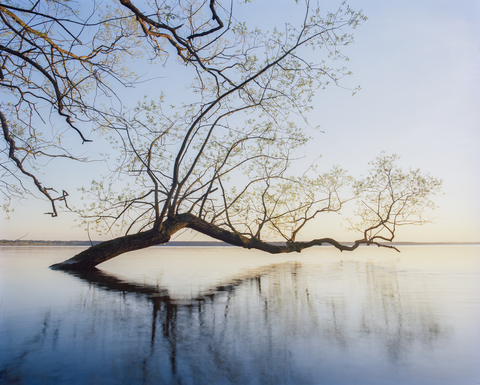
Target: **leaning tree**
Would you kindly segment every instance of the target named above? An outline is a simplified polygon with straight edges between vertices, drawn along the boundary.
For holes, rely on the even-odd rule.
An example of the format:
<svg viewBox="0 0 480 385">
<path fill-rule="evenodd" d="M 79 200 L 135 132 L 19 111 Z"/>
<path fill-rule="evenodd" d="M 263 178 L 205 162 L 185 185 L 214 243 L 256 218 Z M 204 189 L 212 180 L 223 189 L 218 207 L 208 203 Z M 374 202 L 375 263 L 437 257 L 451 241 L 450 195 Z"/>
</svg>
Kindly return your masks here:
<svg viewBox="0 0 480 385">
<path fill-rule="evenodd" d="M 90 140 L 85 133 L 87 121 L 93 131 L 100 131 L 110 139 L 111 172 L 82 190 L 89 204 L 78 210 L 84 223 L 99 230 L 116 231 L 117 237 L 91 247 L 55 267 L 67 269 L 89 269 L 122 253 L 168 242 L 176 232 L 190 229 L 236 246 L 274 253 L 298 252 L 314 245 L 330 244 L 341 250 L 353 250 L 363 243 L 386 246 L 383 242 L 392 241 L 398 226 L 425 223 L 424 210 L 433 206 L 431 198 L 440 188 L 440 181 L 417 170 L 402 171 L 396 164 L 397 157 L 382 154 L 373 161 L 368 176 L 356 181 L 339 167 L 321 173 L 314 166 L 301 171 L 295 166 L 300 150 L 309 140 L 306 129 L 314 95 L 330 83 L 336 83 L 349 72 L 338 63 L 347 58 L 339 50 L 352 42 L 351 32 L 366 18 L 343 3 L 333 12 L 323 12 L 307 0 L 297 6 L 303 17 L 267 32 L 248 26 L 239 16 L 243 5 L 233 0 L 227 4 L 213 0 L 167 1 L 144 3 L 126 0 L 84 4 L 79 9 L 67 0 L 52 0 L 47 2 L 12 1 L 0 4 L 1 29 L 1 85 L 9 98 L 0 104 L 4 143 L 2 165 L 3 173 L 23 183 L 15 184 L 2 177 L 2 192 L 8 196 L 25 194 L 27 179 L 52 203 L 51 215 L 56 216 L 58 200 L 66 203 L 68 195 L 43 186 L 37 174 L 39 158 L 64 157 L 81 161 L 62 145 L 62 136 L 75 134 L 82 143 Z M 357 203 L 356 219 L 350 221 L 351 228 L 361 232 L 361 238 L 347 245 L 330 238 L 301 241 L 301 231 L 323 213 L 340 212 L 349 200 Z M 138 85 L 141 79 L 126 67 L 137 68 L 140 61 L 150 62 L 155 76 L 170 76 L 189 88 L 174 87 L 160 91 L 148 90 L 150 99 L 141 100 L 131 109 L 125 108 L 117 87 Z M 63 118 L 68 129 L 45 136 L 42 121 L 48 121 L 42 107 L 51 106 L 46 115 Z M 183 101 L 172 104 L 180 89 L 184 94 Z"/>
</svg>

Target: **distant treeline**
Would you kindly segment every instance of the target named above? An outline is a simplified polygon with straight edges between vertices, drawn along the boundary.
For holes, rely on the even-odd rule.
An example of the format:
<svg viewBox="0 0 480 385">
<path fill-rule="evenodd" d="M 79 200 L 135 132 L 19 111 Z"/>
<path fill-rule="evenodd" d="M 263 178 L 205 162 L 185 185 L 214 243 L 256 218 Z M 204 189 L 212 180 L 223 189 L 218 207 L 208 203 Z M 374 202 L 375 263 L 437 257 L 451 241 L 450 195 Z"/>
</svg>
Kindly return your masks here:
<svg viewBox="0 0 480 385">
<path fill-rule="evenodd" d="M 101 243 L 101 241 L 59 241 L 37 240 L 0 240 L 0 246 L 82 246 L 87 247 Z M 171 241 L 166 244 L 157 246 L 178 247 L 219 247 L 217 246 L 226 247 L 236 247 L 224 242 L 214 241 Z M 385 245 L 399 246 L 432 245 L 479 245 L 480 242 L 395 242 L 393 243 L 385 243 Z M 271 243 L 281 245 L 281 242 L 273 242 Z M 348 242 L 345 242 L 345 244 L 352 244 Z M 323 246 L 329 246 L 327 243 Z"/>
<path fill-rule="evenodd" d="M 37 240 L 0 240 L 0 246 L 88 246 L 95 245 L 101 243 L 101 241 L 59 241 Z M 171 241 L 166 244 L 157 246 L 169 246 L 194 247 L 205 246 L 209 247 L 216 246 L 232 246 L 224 242 L 210 241 Z"/>
<path fill-rule="evenodd" d="M 59 246 L 89 246 L 92 244 L 88 241 L 60 241 L 38 240 L 0 240 L 0 246 Z M 93 244 L 97 244 L 101 242 L 98 241 L 94 241 Z"/>
</svg>

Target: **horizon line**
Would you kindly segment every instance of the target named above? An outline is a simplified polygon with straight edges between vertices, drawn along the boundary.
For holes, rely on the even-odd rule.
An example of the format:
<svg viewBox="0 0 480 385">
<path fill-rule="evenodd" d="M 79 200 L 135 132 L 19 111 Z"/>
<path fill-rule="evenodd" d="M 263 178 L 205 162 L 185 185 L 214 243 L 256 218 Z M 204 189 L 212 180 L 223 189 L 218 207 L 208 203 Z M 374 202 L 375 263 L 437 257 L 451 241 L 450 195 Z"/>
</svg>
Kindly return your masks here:
<svg viewBox="0 0 480 385">
<path fill-rule="evenodd" d="M 40 243 L 67 244 L 74 244 L 77 246 L 92 246 L 104 242 L 104 241 L 74 240 L 24 240 L 20 239 L 14 240 L 1 239 L 0 241 L 0 245 L 27 243 L 42 244 Z M 392 242 L 379 242 L 380 244 L 387 245 L 473 245 L 480 244 L 480 241 L 440 241 L 442 242 L 434 241 L 396 241 Z M 177 244 L 196 246 L 201 246 L 201 244 L 210 245 L 239 247 L 226 242 L 215 240 L 206 240 L 204 241 L 170 241 L 164 244 L 154 245 L 157 246 L 173 246 Z M 283 241 L 271 241 L 270 244 L 281 244 L 286 243 Z M 345 244 L 353 244 L 353 241 L 339 242 Z M 327 243 L 324 245 L 316 245 L 319 246 L 331 246 Z M 374 246 L 372 245 L 362 245 L 365 246 Z"/>
</svg>

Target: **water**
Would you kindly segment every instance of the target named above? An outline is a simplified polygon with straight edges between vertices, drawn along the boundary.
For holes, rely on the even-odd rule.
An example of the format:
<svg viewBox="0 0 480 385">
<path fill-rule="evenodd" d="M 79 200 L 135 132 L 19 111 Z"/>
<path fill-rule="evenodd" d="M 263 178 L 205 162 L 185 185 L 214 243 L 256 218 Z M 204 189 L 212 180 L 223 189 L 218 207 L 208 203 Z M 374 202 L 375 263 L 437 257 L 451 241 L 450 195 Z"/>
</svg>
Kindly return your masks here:
<svg viewBox="0 0 480 385">
<path fill-rule="evenodd" d="M 402 247 L 402 253 L 376 248 L 361 248 L 353 253 L 341 253 L 329 247 L 311 249 L 301 254 L 277 256 L 234 248 L 154 248 L 121 256 L 102 265 L 100 271 L 75 275 L 46 268 L 79 252 L 81 247 L 0 247 L 0 384 L 367 384 L 480 385 L 480 246 Z"/>
</svg>

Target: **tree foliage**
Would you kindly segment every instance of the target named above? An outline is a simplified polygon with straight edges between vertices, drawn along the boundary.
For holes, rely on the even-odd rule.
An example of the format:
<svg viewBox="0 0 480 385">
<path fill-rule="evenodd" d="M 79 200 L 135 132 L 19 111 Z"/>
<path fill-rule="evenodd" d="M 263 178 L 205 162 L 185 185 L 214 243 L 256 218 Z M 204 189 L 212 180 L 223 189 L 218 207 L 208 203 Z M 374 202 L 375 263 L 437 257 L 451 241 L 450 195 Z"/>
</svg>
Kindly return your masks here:
<svg viewBox="0 0 480 385">
<path fill-rule="evenodd" d="M 81 142 L 87 142 L 90 130 L 103 132 L 111 141 L 111 153 L 115 158 L 112 173 L 82 190 L 89 204 L 80 212 L 85 223 L 100 230 L 115 231 L 119 238 L 76 257 L 69 264 L 91 266 L 126 251 L 168 241 L 175 231 L 189 228 L 235 245 L 273 252 L 289 252 L 328 242 L 342 250 L 353 250 L 360 244 L 392 240 L 398 225 L 423 223 L 423 210 L 432 204 L 430 198 L 439 189 L 440 181 L 416 171 L 403 172 L 395 166 L 396 157 L 381 155 L 373 164 L 371 174 L 361 181 L 356 181 L 339 167 L 319 173 L 314 166 L 301 172 L 294 166 L 300 150 L 310 139 L 306 133 L 315 93 L 350 73 L 342 63 L 347 59 L 340 50 L 353 41 L 352 32 L 366 17 L 343 2 L 334 12 L 325 12 L 308 1 L 296 3 L 302 18 L 265 32 L 236 18 L 236 10 L 246 5 L 235 1 L 225 4 L 216 1 L 182 0 L 143 3 L 126 0 L 82 3 L 81 7 L 67 0 L 51 0 L 45 2 L 11 1 L 0 5 L 2 28 L 0 32 L 3 88 L 8 98 L 0 104 L 4 139 L 2 166 L 4 174 L 15 177 L 22 185 L 4 182 L 2 192 L 9 197 L 13 191 L 21 195 L 25 190 L 23 177 L 27 177 L 52 204 L 52 215 L 57 216 L 56 202 L 67 198 L 67 192 L 55 195 L 53 190 L 43 186 L 34 170 L 41 165 L 41 158 L 64 157 L 82 161 L 62 146 L 62 136 L 75 134 Z M 358 220 L 351 220 L 351 227 L 362 232 L 363 237 L 349 247 L 329 238 L 321 238 L 308 242 L 297 241 L 301 230 L 322 213 L 338 212 L 352 199 L 359 201 Z M 141 79 L 125 66 L 135 59 L 151 63 L 157 76 L 179 77 L 179 84 L 189 84 L 182 103 L 175 99 L 180 87 L 140 100 L 134 108 L 126 108 L 124 99 L 116 101 L 118 86 L 135 86 Z M 43 125 L 37 122 L 52 120 L 52 114 L 65 120 L 67 129 L 47 136 Z M 282 245 L 268 243 L 269 238 L 284 240 Z"/>
</svg>

